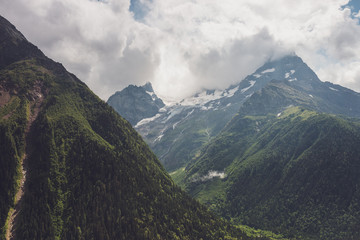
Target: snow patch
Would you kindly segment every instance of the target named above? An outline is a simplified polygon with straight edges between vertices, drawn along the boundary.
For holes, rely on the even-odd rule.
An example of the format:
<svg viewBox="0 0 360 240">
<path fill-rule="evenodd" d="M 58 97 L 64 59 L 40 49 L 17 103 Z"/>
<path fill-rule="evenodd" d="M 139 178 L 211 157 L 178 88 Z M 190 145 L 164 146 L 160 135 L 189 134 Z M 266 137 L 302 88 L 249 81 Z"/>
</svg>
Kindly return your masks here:
<svg viewBox="0 0 360 240">
<path fill-rule="evenodd" d="M 241 93 L 244 93 L 245 92 L 252 87 L 253 87 L 256 82 L 257 81 L 249 81 L 250 85 L 250 86 L 243 89 L 241 89 Z"/>
<path fill-rule="evenodd" d="M 275 68 L 270 68 L 272 69 L 267 69 L 261 72 L 262 74 L 274 72 L 275 70 Z"/>
<path fill-rule="evenodd" d="M 172 129 L 173 127 L 173 131 L 176 127 L 181 121 L 176 122 L 174 125 L 173 123 Z"/>
<path fill-rule="evenodd" d="M 166 122 L 173 117 L 178 114 L 182 112 L 183 108 L 184 107 L 177 106 L 175 107 L 174 108 L 170 110 L 169 115 L 165 121 L 163 122 Z"/>
<path fill-rule="evenodd" d="M 294 79 L 290 79 L 289 82 L 297 81 L 297 78 L 292 78 Z"/>
<path fill-rule="evenodd" d="M 330 90 L 334 91 L 338 91 L 340 90 L 330 87 L 329 88 Z"/>
<path fill-rule="evenodd" d="M 259 74 L 254 74 L 252 75 L 256 78 L 260 78 L 262 76 Z"/>
<path fill-rule="evenodd" d="M 164 135 L 162 133 L 161 135 L 157 137 L 154 141 L 155 142 L 160 141 Z"/>
<path fill-rule="evenodd" d="M 313 98 L 313 95 L 309 94 L 310 97 Z"/>
<path fill-rule="evenodd" d="M 163 113 L 167 111 L 166 107 L 164 107 L 158 110 L 160 111 L 158 112 Z"/>
<path fill-rule="evenodd" d="M 227 91 L 229 92 L 226 94 L 226 97 L 230 97 L 234 96 L 235 92 L 237 92 L 239 88 L 239 86 L 236 87 Z"/>
<path fill-rule="evenodd" d="M 157 100 L 156 99 L 154 92 L 146 91 L 147 94 L 151 96 L 153 101 Z"/>
<path fill-rule="evenodd" d="M 189 117 L 195 110 L 196 109 L 192 109 L 192 111 L 187 114 L 185 118 L 185 119 Z"/>
<path fill-rule="evenodd" d="M 285 78 L 288 78 L 295 73 L 295 70 L 290 70 L 290 72 L 285 73 Z"/>
<path fill-rule="evenodd" d="M 281 112 L 277 114 L 277 117 L 280 117 L 282 113 L 283 112 Z"/>
<path fill-rule="evenodd" d="M 210 106 L 201 106 L 201 110 L 206 111 L 212 109 L 217 110 L 215 109 L 214 109 L 213 104 L 208 105 Z"/>
<path fill-rule="evenodd" d="M 181 120 L 177 122 L 175 124 L 174 123 L 172 127 L 174 131 L 174 129 L 175 129 L 177 125 L 186 119 L 193 113 L 195 109 L 192 109 L 192 111 L 188 112 L 186 116 Z"/>
<path fill-rule="evenodd" d="M 208 94 L 207 95 L 207 91 L 205 91 L 195 96 L 188 98 L 182 100 L 180 104 L 183 106 L 191 106 L 200 105 L 204 105 L 209 102 L 215 100 L 222 98 L 224 92 L 219 90 L 215 90 L 214 93 Z"/>
<path fill-rule="evenodd" d="M 155 115 L 155 116 L 148 118 L 143 119 L 136 124 L 135 127 L 136 128 L 140 126 L 148 123 L 152 121 L 153 121 L 161 116 L 162 115 L 158 113 L 158 114 Z"/>
<path fill-rule="evenodd" d="M 232 106 L 231 105 L 231 103 L 229 103 L 225 106 L 228 107 Z"/>
</svg>

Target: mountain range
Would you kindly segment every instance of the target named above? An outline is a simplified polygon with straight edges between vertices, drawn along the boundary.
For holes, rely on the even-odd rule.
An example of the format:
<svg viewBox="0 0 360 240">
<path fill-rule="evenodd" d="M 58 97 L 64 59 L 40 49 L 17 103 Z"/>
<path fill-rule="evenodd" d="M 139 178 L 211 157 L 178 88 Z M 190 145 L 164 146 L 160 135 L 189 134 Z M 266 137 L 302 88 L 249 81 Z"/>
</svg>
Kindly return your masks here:
<svg viewBox="0 0 360 240">
<path fill-rule="evenodd" d="M 296 55 L 292 54 L 266 63 L 239 83 L 224 90 L 207 90 L 172 105 L 163 107 L 152 117 L 144 118 L 136 123 L 135 127 L 158 156 L 175 181 L 191 195 L 207 205 L 211 210 L 236 224 L 243 224 L 284 234 L 289 238 L 302 239 L 360 239 L 360 211 L 359 204 L 360 174 L 360 153 L 358 147 L 360 143 L 360 94 L 344 87 L 327 82 L 322 82 L 312 70 Z"/>
<path fill-rule="evenodd" d="M 156 157 L 132 126 L 96 95 L 74 75 L 70 73 L 60 64 L 46 57 L 37 47 L 32 44 L 10 23 L 0 16 L 0 190 L 0 239 L 243 239 L 255 239 L 246 236 L 243 232 L 217 217 L 175 185 Z"/>
<path fill-rule="evenodd" d="M 137 114 L 138 121 L 131 122 L 158 157 L 168 171 L 172 171 L 184 166 L 196 156 L 203 145 L 209 142 L 211 138 L 217 135 L 239 110 L 242 105 L 254 94 L 269 84 L 281 81 L 292 89 L 288 94 L 298 95 L 293 97 L 287 105 L 294 104 L 306 105 L 315 111 L 339 114 L 354 117 L 360 117 L 360 94 L 344 87 L 327 82 L 321 82 L 315 73 L 296 55 L 292 54 L 266 63 L 239 83 L 224 90 L 205 90 L 191 97 L 184 99 L 178 103 L 164 106 L 151 114 L 142 115 L 140 110 Z M 135 86 L 130 86 L 108 98 L 108 103 L 117 110 L 122 101 L 114 101 L 116 96 L 121 94 L 129 101 L 137 101 L 132 99 L 134 95 L 129 93 Z M 260 104 L 252 102 L 254 111 L 261 111 L 262 102 L 268 100 L 259 98 Z M 134 119 L 133 115 L 123 114 L 126 119 Z M 147 97 L 150 101 L 154 94 L 152 90 Z M 141 90 L 145 93 L 145 87 L 136 87 Z M 160 100 L 156 97 L 152 104 Z M 143 106 L 151 104 L 146 101 Z M 288 98 L 284 97 L 281 101 Z"/>
</svg>

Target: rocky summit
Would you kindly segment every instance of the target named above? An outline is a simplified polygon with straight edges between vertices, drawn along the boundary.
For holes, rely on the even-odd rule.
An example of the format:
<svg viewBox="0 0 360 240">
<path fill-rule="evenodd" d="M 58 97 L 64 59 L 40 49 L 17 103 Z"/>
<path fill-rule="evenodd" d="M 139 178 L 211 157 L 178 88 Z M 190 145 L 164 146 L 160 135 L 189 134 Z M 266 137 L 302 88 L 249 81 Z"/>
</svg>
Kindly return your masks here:
<svg viewBox="0 0 360 240">
<path fill-rule="evenodd" d="M 162 100 L 157 97 L 152 87 L 151 83 L 147 83 L 143 86 L 137 86 L 131 85 L 109 97 L 107 103 L 111 106 L 122 116 L 127 120 L 134 126 L 141 120 L 145 118 L 149 118 L 154 116 L 158 113 L 161 108 L 165 106 Z"/>
</svg>

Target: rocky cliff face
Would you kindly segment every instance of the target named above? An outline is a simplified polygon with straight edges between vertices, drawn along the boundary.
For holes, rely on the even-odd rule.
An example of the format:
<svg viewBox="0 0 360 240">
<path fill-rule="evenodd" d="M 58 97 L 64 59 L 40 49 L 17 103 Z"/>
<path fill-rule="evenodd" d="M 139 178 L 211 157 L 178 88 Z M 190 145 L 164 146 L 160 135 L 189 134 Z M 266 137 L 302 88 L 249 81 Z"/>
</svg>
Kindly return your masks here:
<svg viewBox="0 0 360 240">
<path fill-rule="evenodd" d="M 145 118 L 149 118 L 154 116 L 158 113 L 161 108 L 165 106 L 161 99 L 157 97 L 150 83 L 148 83 L 143 86 L 137 86 L 131 85 L 121 91 L 117 92 L 108 99 L 107 103 L 111 106 L 122 116 L 126 119 L 134 126 L 141 120 Z"/>
</svg>

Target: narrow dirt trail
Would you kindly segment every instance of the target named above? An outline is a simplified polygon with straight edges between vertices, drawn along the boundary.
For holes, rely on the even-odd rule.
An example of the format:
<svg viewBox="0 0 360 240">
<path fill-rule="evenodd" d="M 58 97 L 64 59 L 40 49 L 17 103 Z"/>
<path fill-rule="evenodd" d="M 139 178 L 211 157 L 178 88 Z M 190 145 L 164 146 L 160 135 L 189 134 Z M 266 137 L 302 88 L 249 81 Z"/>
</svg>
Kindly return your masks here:
<svg viewBox="0 0 360 240">
<path fill-rule="evenodd" d="M 22 157 L 20 161 L 22 174 L 20 181 L 20 185 L 18 190 L 15 196 L 15 204 L 14 209 L 10 209 L 9 215 L 10 215 L 6 232 L 6 240 L 15 240 L 15 232 L 17 224 L 17 217 L 21 210 L 22 204 L 23 196 L 26 190 L 26 182 L 28 169 L 27 162 L 28 157 L 30 156 L 32 151 L 31 138 L 31 134 L 30 130 L 40 111 L 40 108 L 44 99 L 44 96 L 42 92 L 42 86 L 41 82 L 36 82 L 32 91 L 31 96 L 32 100 L 29 105 L 29 115 L 25 131 L 24 133 L 25 137 L 25 152 Z"/>
</svg>

